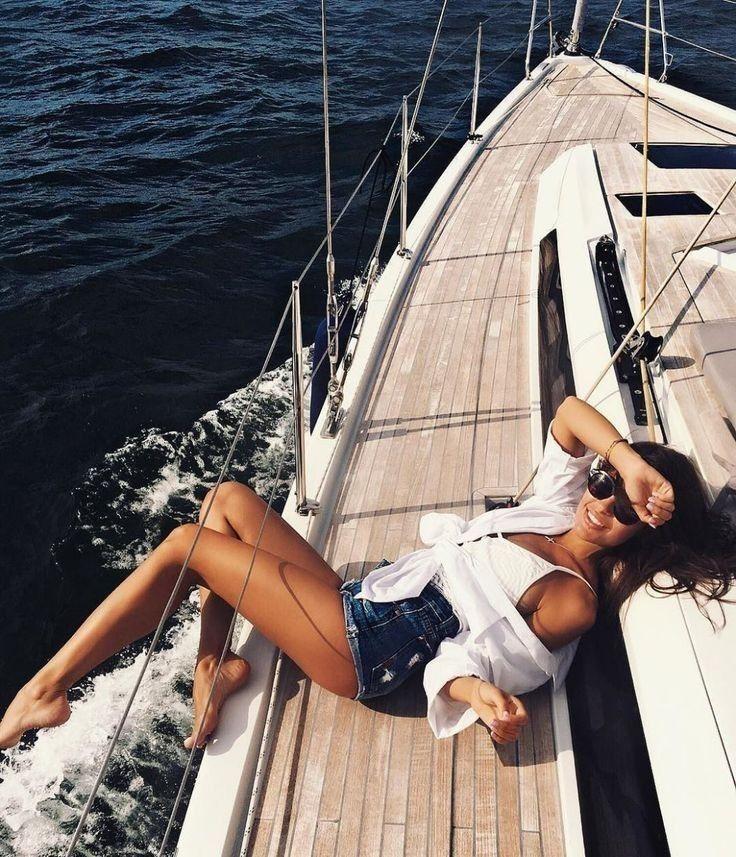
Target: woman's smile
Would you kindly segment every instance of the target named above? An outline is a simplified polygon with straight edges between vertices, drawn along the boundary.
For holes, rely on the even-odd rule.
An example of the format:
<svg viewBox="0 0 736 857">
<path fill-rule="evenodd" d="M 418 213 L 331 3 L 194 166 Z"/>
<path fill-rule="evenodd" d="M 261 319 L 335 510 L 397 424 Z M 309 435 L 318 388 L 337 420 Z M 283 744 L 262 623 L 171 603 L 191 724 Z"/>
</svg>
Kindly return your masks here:
<svg viewBox="0 0 736 857">
<path fill-rule="evenodd" d="M 608 529 L 602 519 L 596 515 L 589 505 L 585 510 L 584 519 L 585 523 L 592 529 L 596 531 L 600 531 Z"/>
</svg>

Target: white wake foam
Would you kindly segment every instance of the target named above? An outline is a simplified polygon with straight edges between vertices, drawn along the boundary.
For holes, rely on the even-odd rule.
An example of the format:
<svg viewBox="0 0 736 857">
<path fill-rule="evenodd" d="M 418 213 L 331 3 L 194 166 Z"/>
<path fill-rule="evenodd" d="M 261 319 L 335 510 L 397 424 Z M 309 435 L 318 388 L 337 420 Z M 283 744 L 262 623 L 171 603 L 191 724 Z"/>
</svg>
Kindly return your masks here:
<svg viewBox="0 0 736 857">
<path fill-rule="evenodd" d="M 96 568 L 133 569 L 176 521 L 194 520 L 201 499 L 214 482 L 253 389 L 251 384 L 227 397 L 193 424 L 188 432 L 141 431 L 91 469 L 75 494 L 77 522 L 71 535 L 75 557 L 85 558 Z M 197 646 L 196 608 L 184 606 L 179 623 L 151 662 L 83 839 L 93 854 L 112 853 L 131 855 L 156 853 L 186 758 L 181 742 L 190 733 L 190 682 Z M 0 768 L 0 857 L 48 857 L 61 853 L 74 828 L 142 660 L 142 653 L 120 661 L 111 671 L 88 681 L 67 725 L 40 732 L 34 744 L 10 750 Z M 278 461 L 287 454 L 276 496 L 285 498 L 293 475 L 293 453 L 291 447 L 291 360 L 267 373 L 254 401 L 228 477 L 248 482 L 263 497 L 270 495 Z"/>
</svg>

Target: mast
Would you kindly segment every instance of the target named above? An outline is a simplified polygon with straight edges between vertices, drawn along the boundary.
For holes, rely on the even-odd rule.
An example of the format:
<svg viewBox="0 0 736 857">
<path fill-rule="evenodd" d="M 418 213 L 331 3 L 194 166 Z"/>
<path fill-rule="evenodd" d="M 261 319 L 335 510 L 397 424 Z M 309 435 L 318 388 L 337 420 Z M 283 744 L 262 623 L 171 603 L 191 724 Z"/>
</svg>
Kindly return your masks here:
<svg viewBox="0 0 736 857">
<path fill-rule="evenodd" d="M 579 51 L 579 41 L 583 29 L 587 4 L 587 0 L 576 0 L 576 4 L 573 19 L 572 25 L 567 44 L 566 53 L 576 55 Z"/>
</svg>

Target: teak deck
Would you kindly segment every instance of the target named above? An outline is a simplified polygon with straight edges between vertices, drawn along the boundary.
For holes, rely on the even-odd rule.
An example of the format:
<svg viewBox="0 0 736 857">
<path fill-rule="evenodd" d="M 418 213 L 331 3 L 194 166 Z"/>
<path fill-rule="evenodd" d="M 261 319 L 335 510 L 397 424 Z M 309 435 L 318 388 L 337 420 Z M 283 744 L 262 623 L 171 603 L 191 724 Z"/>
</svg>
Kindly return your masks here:
<svg viewBox="0 0 736 857">
<path fill-rule="evenodd" d="M 563 66 L 523 99 L 477 159 L 444 211 L 403 306 L 363 419 L 326 548 L 327 561 L 348 577 L 361 576 L 383 557 L 394 558 L 417 547 L 420 515 L 434 509 L 472 516 L 482 511 L 482 489 L 519 485 L 531 469 L 527 336 L 532 228 L 539 174 L 565 150 L 588 141 L 594 145 L 618 238 L 626 246 L 630 276 L 638 277 L 640 220 L 628 215 L 614 194 L 641 190 L 641 157 L 629 143 L 641 140 L 642 99 L 635 91 L 592 63 Z M 280 689 L 280 713 L 249 855 L 482 855 L 555 857 L 564 853 L 548 684 L 526 697 L 532 720 L 516 745 L 495 746 L 485 728 L 476 724 L 452 739 L 435 741 L 426 722 L 421 681 L 411 681 L 409 689 L 370 705 L 339 699 L 311 684 L 289 663 Z M 652 327 L 668 334 L 664 360 L 687 420 L 700 420 L 712 448 L 733 459 L 733 440 L 690 355 L 688 327 L 692 321 L 736 316 L 736 274 L 689 261 L 653 314 Z M 659 284 L 702 220 L 697 217 L 662 217 L 650 219 L 649 282 Z M 652 101 L 650 141 L 736 143 L 735 136 L 667 111 Z M 650 190 L 694 190 L 712 205 L 734 175 L 724 170 L 665 170 L 650 167 Z M 728 200 L 705 238 L 736 235 L 736 202 Z M 707 477 L 713 486 L 726 481 L 715 463 Z"/>
</svg>

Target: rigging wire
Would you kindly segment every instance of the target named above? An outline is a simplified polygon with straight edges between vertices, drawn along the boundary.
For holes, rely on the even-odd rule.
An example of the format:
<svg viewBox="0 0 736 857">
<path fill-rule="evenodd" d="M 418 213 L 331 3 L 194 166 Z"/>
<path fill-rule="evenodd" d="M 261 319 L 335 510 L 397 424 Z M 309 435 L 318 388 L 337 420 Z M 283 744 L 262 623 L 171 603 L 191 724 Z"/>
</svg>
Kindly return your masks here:
<svg viewBox="0 0 736 857">
<path fill-rule="evenodd" d="M 191 544 L 154 634 L 119 721 L 109 742 L 106 753 L 66 852 L 66 857 L 72 854 L 80 837 L 94 800 L 99 790 L 135 698 L 173 606 L 176 594 L 188 569 L 190 561 L 215 499 L 216 494 L 230 466 L 237 445 L 241 437 L 258 389 L 272 356 L 291 307 L 292 298 L 290 295 L 249 400 L 247 403 L 225 460 L 221 468 L 209 503 L 198 526 Z"/>
<path fill-rule="evenodd" d="M 386 179 L 392 166 L 387 154 L 384 146 L 381 146 L 378 151 L 381 158 L 380 166 L 375 171 L 370 191 L 362 226 L 361 232 L 357 246 L 350 279 L 353 283 L 357 274 L 360 256 L 364 240 L 373 203 L 380 167 L 383 167 L 381 186 L 381 193 L 385 190 Z M 367 156 L 366 161 L 373 153 L 372 152 Z"/>
<path fill-rule="evenodd" d="M 671 106 L 656 98 L 653 99 L 659 108 L 678 116 L 692 123 L 696 123 L 710 130 L 736 137 L 736 131 L 721 127 L 708 122 L 703 119 Z M 591 54 L 589 58 L 605 72 L 635 93 L 643 97 L 643 92 L 637 87 L 618 75 L 609 68 L 601 61 Z"/>
<path fill-rule="evenodd" d="M 467 35 L 432 71 L 426 80 L 432 79 L 441 69 L 477 32 L 477 28 Z M 499 9 L 495 10 L 493 14 L 488 16 L 479 22 L 480 27 L 507 9 L 516 4 L 513 0 L 507 3 Z M 419 89 L 422 83 L 420 83 L 407 93 L 407 98 L 411 98 Z M 524 38 L 526 41 L 527 35 Z"/>
<path fill-rule="evenodd" d="M 277 469 L 272 488 L 253 549 L 253 553 L 235 606 L 224 646 L 220 655 L 213 680 L 202 715 L 199 729 L 196 733 L 169 818 L 162 842 L 159 848 L 158 857 L 163 857 L 184 792 L 198 746 L 202 726 L 210 707 L 216 685 L 226 656 L 230 648 L 230 643 L 239 614 L 239 610 L 249 581 L 263 536 L 268 515 L 272 512 L 273 503 L 287 455 L 290 450 L 289 445 L 296 432 L 296 424 L 293 420 L 284 439 L 284 446 L 278 461 Z M 304 387 L 304 393 L 308 392 L 316 372 L 322 365 L 328 355 L 326 350 L 320 357 Z M 337 329 L 339 333 L 349 314 L 347 310 L 349 301 L 344 310 Z"/>
<path fill-rule="evenodd" d="M 383 142 L 371 164 L 363 174 L 350 196 L 335 220 L 332 227 L 333 232 L 346 212 L 349 206 L 357 195 L 373 167 L 378 160 L 382 155 L 382 150 L 388 141 L 401 113 L 401 106 L 399 106 L 395 114 L 389 129 L 384 138 Z M 306 264 L 297 278 L 297 282 L 301 285 L 304 278 L 328 241 L 326 235 L 320 243 Z"/>
<path fill-rule="evenodd" d="M 707 53 L 727 60 L 732 62 L 736 62 L 736 57 L 724 53 L 707 47 L 686 39 L 674 35 L 668 32 L 663 33 L 668 39 L 685 44 L 689 46 L 697 48 Z M 630 19 L 619 17 L 615 19 L 620 23 L 623 23 L 638 29 L 645 29 L 645 25 L 643 25 Z M 652 32 L 661 34 L 663 32 L 653 28 Z"/>
<path fill-rule="evenodd" d="M 736 179 L 735 177 L 710 212 L 705 221 L 692 238 L 682 255 L 669 272 L 655 293 L 650 299 L 641 313 L 604 366 L 596 379 L 582 397 L 583 401 L 587 401 L 610 369 L 623 353 L 631 339 L 637 334 L 637 329 L 660 298 L 666 287 L 673 279 L 728 197 L 736 187 Z M 514 497 L 514 501 L 518 501 L 530 485 L 537 473 L 539 464 L 533 470 L 527 480 Z"/>
<path fill-rule="evenodd" d="M 239 615 L 239 611 L 258 553 L 269 513 L 272 512 L 272 507 L 291 440 L 295 433 L 295 426 L 293 422 L 284 439 L 284 449 L 281 454 L 266 508 L 253 549 L 252 555 L 235 605 L 224 647 L 219 658 L 215 674 L 200 721 L 200 725 L 196 733 L 170 814 L 165 832 L 158 851 L 158 857 L 163 857 L 169 840 L 187 783 L 196 751 L 199 749 L 198 742 L 201 736 L 201 730 L 210 707 L 217 681 L 220 675 L 225 658 L 231 647 L 230 641 Z"/>
<path fill-rule="evenodd" d="M 328 389 L 332 398 L 339 392 L 339 400 L 343 396 L 337 389 L 336 375 L 338 358 L 337 325 L 338 312 L 335 291 L 335 262 L 332 239 L 332 206 L 331 183 L 329 106 L 329 80 L 327 58 L 327 19 L 326 0 L 321 0 L 321 31 L 322 53 L 323 103 L 326 220 L 327 253 L 326 260 L 327 289 L 326 308 L 327 338 L 327 351 L 329 358 L 330 379 L 328 383 Z"/>
<path fill-rule="evenodd" d="M 457 117 L 461 110 L 472 96 L 473 90 L 471 89 L 467 94 L 448 122 L 431 143 L 408 172 L 409 177 L 427 156 L 431 150 L 439 141 Z M 483 83 L 493 74 L 510 60 L 527 41 L 528 34 L 525 34 L 523 38 L 509 54 L 492 69 L 483 76 L 479 81 L 479 85 Z M 394 187 L 392 193 L 387 211 L 387 218 L 392 214 L 399 197 L 398 189 Z M 379 240 L 374 247 L 373 256 L 377 255 L 380 250 Z"/>
<path fill-rule="evenodd" d="M 219 489 L 231 464 L 235 449 L 242 435 L 245 425 L 264 375 L 274 353 L 277 342 L 280 337 L 293 300 L 290 294 L 268 351 L 245 408 L 229 450 L 212 491 L 210 500 L 204 511 L 191 545 L 175 583 L 168 601 L 128 698 L 121 717 L 111 737 L 105 756 L 67 848 L 66 857 L 71 857 L 82 833 L 93 804 L 108 768 L 131 708 L 156 647 L 159 641 L 176 593 L 187 571 L 201 531 L 205 525 Z M 333 231 L 364 183 L 381 154 L 380 150 L 362 176 L 332 226 Z M 299 276 L 301 281 L 327 242 L 327 234 Z M 388 140 L 400 113 L 399 108 L 384 139 L 384 144 Z M 340 323 L 338 330 L 345 321 L 346 314 Z M 324 361 L 326 354 L 320 360 L 318 366 Z"/>
<path fill-rule="evenodd" d="M 434 146 L 436 145 L 455 120 L 462 109 L 473 94 L 473 90 L 471 89 L 452 116 L 448 122 L 431 143 L 409 171 L 410 176 L 426 157 Z M 526 42 L 527 38 L 526 34 L 523 38 L 511 52 L 491 70 L 479 80 L 479 85 L 485 81 L 512 58 Z"/>
<path fill-rule="evenodd" d="M 229 452 L 195 535 L 159 624 L 117 727 L 110 741 L 106 755 L 66 852 L 67 857 L 73 853 L 105 774 L 121 732 L 161 634 L 162 629 L 173 605 L 173 597 L 180 585 L 187 570 L 201 530 L 205 525 L 217 493 L 231 462 L 234 450 L 242 435 L 243 429 L 267 366 L 271 358 L 292 303 L 292 296 L 290 296 L 265 361 L 245 410 Z M 202 723 L 206 717 L 225 657 L 230 648 L 230 642 L 238 616 L 238 610 L 247 586 L 268 515 L 272 510 L 273 501 L 294 429 L 293 423 L 284 441 L 284 447 L 278 465 L 274 483 L 254 549 L 254 553 L 245 578 L 226 638 L 226 643 L 220 656 L 210 691 L 203 711 Z M 195 738 L 158 855 L 162 854 L 170 836 L 176 814 L 184 794 L 184 789 L 197 747 L 198 732 Z M 326 351 L 313 369 L 313 373 L 319 368 L 327 357 Z M 338 330 L 342 327 L 349 314 L 344 311 Z M 305 384 L 305 393 L 311 385 L 312 375 Z"/>
<path fill-rule="evenodd" d="M 442 6 L 420 86 L 402 152 L 400 162 L 407 156 L 408 148 L 413 135 L 416 122 L 426 86 L 440 34 L 447 6 L 448 0 L 443 0 Z M 384 240 L 393 205 L 390 205 L 384 218 L 377 244 L 377 249 L 374 253 L 371 263 L 375 263 Z M 400 179 L 400 171 L 396 172 L 390 198 L 392 200 L 398 188 Z"/>
<path fill-rule="evenodd" d="M 362 311 L 368 299 L 371 282 L 371 269 L 374 276 L 377 271 L 377 259 L 383 239 L 383 231 L 377 240 L 369 257 L 370 261 L 363 275 L 366 280 L 366 289 L 352 321 L 349 337 L 356 336 L 355 330 L 362 317 Z M 413 172 L 436 144 L 456 117 L 472 95 L 472 89 L 468 94 L 453 115 L 450 121 L 425 151 L 409 172 L 409 176 Z M 528 31 L 517 45 L 495 66 L 481 78 L 480 83 L 484 82 L 511 58 L 528 39 Z M 399 193 L 398 184 L 396 179 L 393 184 L 384 220 L 384 226 L 389 219 L 399 199 Z M 349 365 L 344 365 L 341 383 L 345 381 Z M 408 146 L 411 135 L 407 135 L 407 144 Z"/>
<path fill-rule="evenodd" d="M 646 305 L 647 282 L 648 224 L 647 215 L 648 201 L 649 129 L 650 73 L 651 23 L 651 0 L 645 0 L 645 19 L 646 23 L 645 36 L 643 124 L 642 206 L 641 219 L 641 267 L 640 290 L 640 312 Z M 653 403 L 646 359 L 640 359 L 639 366 L 646 411 L 648 440 L 655 441 Z M 646 323 L 642 322 L 641 335 L 646 332 Z"/>
</svg>

